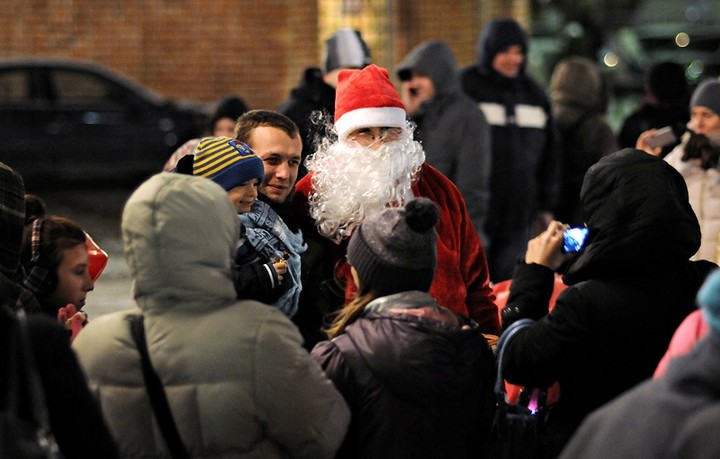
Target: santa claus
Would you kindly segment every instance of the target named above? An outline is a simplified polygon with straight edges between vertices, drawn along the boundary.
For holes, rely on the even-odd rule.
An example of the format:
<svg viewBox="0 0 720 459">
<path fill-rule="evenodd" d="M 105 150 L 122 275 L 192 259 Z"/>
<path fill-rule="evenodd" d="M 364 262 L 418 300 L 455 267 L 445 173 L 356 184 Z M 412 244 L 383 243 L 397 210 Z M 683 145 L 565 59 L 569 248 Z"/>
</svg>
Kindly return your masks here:
<svg viewBox="0 0 720 459">
<path fill-rule="evenodd" d="M 303 259 L 305 301 L 301 298 L 300 310 L 304 308 L 306 316 L 320 304 L 317 293 L 336 285 L 343 289 L 345 304 L 354 297 L 356 290 L 345 256 L 346 244 L 353 231 L 363 219 L 389 206 L 400 206 L 415 197 L 427 197 L 436 203 L 442 215 L 436 229 L 438 234 L 437 251 L 438 264 L 430 292 L 439 304 L 476 321 L 485 333 L 498 334 L 500 326 L 493 294 L 490 285 L 485 253 L 468 213 L 463 197 L 455 185 L 437 170 L 425 163 L 425 155 L 421 145 L 413 139 L 412 125 L 408 123 L 404 106 L 388 76 L 388 70 L 374 65 L 370 65 L 361 70 L 345 70 L 340 73 L 336 95 L 334 128 L 337 138 L 324 139 L 305 163 L 310 173 L 296 184 L 293 207 L 306 221 L 304 233 L 311 246 Z M 340 299 L 339 304 L 322 306 L 318 318 L 344 305 Z M 320 328 L 321 324 L 304 323 L 300 325 L 307 341 L 314 330 L 307 330 L 307 326 Z M 325 280 L 317 273 L 328 273 Z M 406 275 L 414 275 L 410 269 Z"/>
</svg>

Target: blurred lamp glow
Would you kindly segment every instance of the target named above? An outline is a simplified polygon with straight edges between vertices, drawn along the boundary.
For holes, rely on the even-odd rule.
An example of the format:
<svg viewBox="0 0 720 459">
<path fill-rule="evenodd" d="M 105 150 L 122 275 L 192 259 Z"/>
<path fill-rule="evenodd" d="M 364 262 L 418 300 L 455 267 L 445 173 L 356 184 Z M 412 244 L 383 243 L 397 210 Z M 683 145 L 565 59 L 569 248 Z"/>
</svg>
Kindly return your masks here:
<svg viewBox="0 0 720 459">
<path fill-rule="evenodd" d="M 618 57 L 615 53 L 611 52 L 609 52 L 604 55 L 603 60 L 604 64 L 609 67 L 614 67 L 618 65 L 619 61 Z"/>
<path fill-rule="evenodd" d="M 688 34 L 684 32 L 682 32 L 677 34 L 675 38 L 675 42 L 677 46 L 683 48 L 688 46 L 690 42 L 690 38 Z"/>
</svg>

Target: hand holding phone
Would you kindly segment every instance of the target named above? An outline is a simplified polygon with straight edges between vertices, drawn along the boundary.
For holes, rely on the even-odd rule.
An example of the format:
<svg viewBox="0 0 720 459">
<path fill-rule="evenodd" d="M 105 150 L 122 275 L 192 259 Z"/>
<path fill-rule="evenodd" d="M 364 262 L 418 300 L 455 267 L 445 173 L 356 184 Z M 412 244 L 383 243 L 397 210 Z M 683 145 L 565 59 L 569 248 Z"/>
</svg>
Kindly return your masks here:
<svg viewBox="0 0 720 459">
<path fill-rule="evenodd" d="M 655 131 L 652 136 L 645 139 L 646 145 L 654 150 L 656 148 L 661 148 L 673 143 L 677 141 L 677 138 L 670 126 L 666 126 Z"/>
<path fill-rule="evenodd" d="M 572 254 L 581 252 L 585 245 L 589 231 L 588 227 L 573 227 L 563 231 L 563 245 L 561 251 L 564 253 Z"/>
</svg>

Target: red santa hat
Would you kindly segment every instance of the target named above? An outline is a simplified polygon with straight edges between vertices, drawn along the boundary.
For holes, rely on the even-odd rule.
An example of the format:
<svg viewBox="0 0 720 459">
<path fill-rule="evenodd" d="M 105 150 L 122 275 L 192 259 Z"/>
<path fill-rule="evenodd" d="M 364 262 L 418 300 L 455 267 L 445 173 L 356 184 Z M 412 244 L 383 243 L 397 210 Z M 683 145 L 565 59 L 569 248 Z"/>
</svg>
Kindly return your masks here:
<svg viewBox="0 0 720 459">
<path fill-rule="evenodd" d="M 352 69 L 344 70 L 339 73 L 335 104 L 335 128 L 340 139 L 344 139 L 349 133 L 359 128 L 370 127 L 391 127 L 406 128 L 406 115 L 405 108 L 395 88 L 389 78 L 388 70 L 372 64 L 360 70 Z"/>
</svg>

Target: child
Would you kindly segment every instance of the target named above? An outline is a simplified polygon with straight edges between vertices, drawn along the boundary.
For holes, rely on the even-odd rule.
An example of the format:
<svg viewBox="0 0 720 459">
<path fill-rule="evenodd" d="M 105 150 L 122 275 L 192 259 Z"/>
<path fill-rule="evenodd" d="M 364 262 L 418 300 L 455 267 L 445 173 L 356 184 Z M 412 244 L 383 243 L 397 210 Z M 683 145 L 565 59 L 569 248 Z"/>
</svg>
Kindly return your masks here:
<svg viewBox="0 0 720 459">
<path fill-rule="evenodd" d="M 39 216 L 26 225 L 22 259 L 25 272 L 23 286 L 34 294 L 45 313 L 62 321 L 71 332 L 72 341 L 87 322 L 87 315 L 81 310 L 85 306 L 86 294 L 94 289 L 94 284 L 104 268 L 108 257 L 79 226 L 67 218 L 56 216 L 45 217 L 43 212 Z"/>
<path fill-rule="evenodd" d="M 292 233 L 272 209 L 265 203 L 257 200 L 258 188 L 264 176 L 263 162 L 247 145 L 237 140 L 226 137 L 209 137 L 201 140 L 194 154 L 182 159 L 176 170 L 180 172 L 189 172 L 192 160 L 192 175 L 207 177 L 224 188 L 238 213 L 242 223 L 240 239 L 235 256 L 236 279 L 235 283 L 239 298 L 250 298 L 272 305 L 291 318 L 297 310 L 300 288 L 299 253 L 304 250 L 301 236 Z"/>
</svg>

